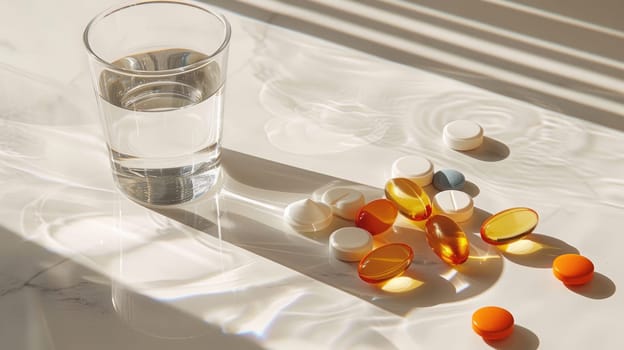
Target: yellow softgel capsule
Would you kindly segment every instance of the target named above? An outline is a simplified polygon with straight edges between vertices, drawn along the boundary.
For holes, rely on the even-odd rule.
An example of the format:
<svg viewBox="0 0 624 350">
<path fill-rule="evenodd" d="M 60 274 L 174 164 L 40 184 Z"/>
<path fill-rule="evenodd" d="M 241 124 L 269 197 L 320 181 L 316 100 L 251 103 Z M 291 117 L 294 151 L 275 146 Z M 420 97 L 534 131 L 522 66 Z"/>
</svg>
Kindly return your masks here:
<svg viewBox="0 0 624 350">
<path fill-rule="evenodd" d="M 431 202 L 428 196 L 420 186 L 414 182 L 406 178 L 393 178 L 386 183 L 385 190 L 385 196 L 396 205 L 400 213 L 411 220 L 420 221 L 427 219 L 431 215 L 432 211 Z"/>
<path fill-rule="evenodd" d="M 460 227 L 449 217 L 441 215 L 434 215 L 428 219 L 425 225 L 426 235 L 427 242 L 435 254 L 439 256 L 442 260 L 450 264 L 462 264 L 468 259 L 469 253 L 469 243 L 466 235 Z"/>
<path fill-rule="evenodd" d="M 539 216 L 535 211 L 529 208 L 522 207 L 518 207 L 505 210 L 493 215 L 484 221 L 480 231 L 482 239 L 489 244 L 498 245 L 507 244 L 523 238 L 532 232 L 538 224 Z"/>
</svg>

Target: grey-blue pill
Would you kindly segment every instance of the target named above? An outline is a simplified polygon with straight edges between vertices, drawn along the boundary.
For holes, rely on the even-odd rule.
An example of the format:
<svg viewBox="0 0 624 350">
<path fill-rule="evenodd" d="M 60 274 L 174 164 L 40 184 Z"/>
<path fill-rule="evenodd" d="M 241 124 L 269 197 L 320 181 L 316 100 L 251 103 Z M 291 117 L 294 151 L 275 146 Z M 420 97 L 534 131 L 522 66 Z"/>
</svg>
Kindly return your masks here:
<svg viewBox="0 0 624 350">
<path fill-rule="evenodd" d="M 460 172 L 456 170 L 452 169 L 444 169 L 436 172 L 433 177 L 433 184 L 435 188 L 441 191 L 448 190 L 459 190 L 463 189 L 465 182 L 465 176 Z"/>
</svg>

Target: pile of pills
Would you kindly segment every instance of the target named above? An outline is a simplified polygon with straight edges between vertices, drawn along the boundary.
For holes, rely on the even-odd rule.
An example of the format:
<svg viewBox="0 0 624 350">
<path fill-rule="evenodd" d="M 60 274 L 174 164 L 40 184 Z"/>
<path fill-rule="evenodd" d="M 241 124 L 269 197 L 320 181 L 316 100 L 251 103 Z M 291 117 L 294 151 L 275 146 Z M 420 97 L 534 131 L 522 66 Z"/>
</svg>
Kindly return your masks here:
<svg viewBox="0 0 624 350">
<path fill-rule="evenodd" d="M 431 161 L 422 157 L 412 155 L 397 159 L 392 166 L 392 177 L 384 186 L 385 198 L 374 199 L 366 204 L 364 194 L 350 187 L 332 187 L 321 195 L 321 201 L 306 199 L 289 204 L 284 213 L 285 220 L 296 230 L 306 232 L 323 230 L 330 225 L 333 215 L 352 221 L 356 227 L 344 227 L 332 232 L 329 241 L 330 252 L 337 259 L 349 262 L 358 262 L 357 271 L 360 279 L 368 283 L 377 284 L 401 275 L 411 265 L 414 255 L 412 248 L 405 243 L 389 243 L 373 249 L 374 237 L 391 229 L 399 215 L 424 226 L 426 240 L 432 251 L 443 261 L 451 265 L 462 264 L 469 259 L 470 245 L 466 234 L 458 224 L 470 220 L 474 211 L 474 204 L 471 196 L 462 191 L 466 181 L 462 173 L 453 169 L 445 169 L 435 172 Z M 493 245 L 505 245 L 521 239 L 532 233 L 539 221 L 539 215 L 531 208 L 517 207 L 504 210 L 489 217 L 481 224 L 480 237 L 487 243 Z M 498 340 L 508 337 L 513 331 L 514 319 L 509 311 L 495 306 L 487 306 L 473 313 L 472 324 L 474 331 L 486 340 Z M 564 254 L 553 261 L 553 275 L 567 286 L 581 285 L 589 282 L 593 278 L 594 266 L 588 258 L 574 254 Z M 483 128 L 472 121 L 459 120 L 447 124 L 443 131 L 443 139 L 447 146 L 458 151 L 474 150 L 483 143 Z M 422 188 L 432 184 L 439 192 L 431 199 Z"/>
</svg>

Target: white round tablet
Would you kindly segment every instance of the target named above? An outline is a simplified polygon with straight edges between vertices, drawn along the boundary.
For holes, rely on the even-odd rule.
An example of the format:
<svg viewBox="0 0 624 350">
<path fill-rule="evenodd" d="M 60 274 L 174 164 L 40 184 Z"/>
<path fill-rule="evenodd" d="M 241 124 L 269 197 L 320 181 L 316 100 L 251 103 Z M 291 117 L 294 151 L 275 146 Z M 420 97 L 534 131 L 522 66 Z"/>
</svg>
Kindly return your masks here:
<svg viewBox="0 0 624 350">
<path fill-rule="evenodd" d="M 474 208 L 474 204 L 471 196 L 464 192 L 456 190 L 448 190 L 437 193 L 434 197 L 433 204 L 435 209 L 442 214 L 447 216 L 457 222 L 467 221 L 473 214 Z"/>
<path fill-rule="evenodd" d="M 333 232 L 330 237 L 329 244 L 331 252 L 337 259 L 345 261 L 360 261 L 366 254 L 372 250 L 373 244 L 372 235 L 366 230 L 356 227 L 344 227 Z"/>
<path fill-rule="evenodd" d="M 429 185 L 432 181 L 434 168 L 432 163 L 426 158 L 414 155 L 406 156 L 397 159 L 392 166 L 392 178 L 408 178 L 422 187 Z"/>
<path fill-rule="evenodd" d="M 351 188 L 341 187 L 329 188 L 322 196 L 320 200 L 331 207 L 334 214 L 343 218 L 350 220 L 354 220 L 359 209 L 365 205 L 365 200 L 364 196 L 361 192 Z"/>
<path fill-rule="evenodd" d="M 331 223 L 332 217 L 332 211 L 330 207 L 323 203 L 314 201 L 310 199 L 305 199 L 291 203 L 287 206 L 284 212 L 284 218 L 286 222 L 298 231 L 305 232 L 312 232 L 321 230 L 327 227 Z"/>
<path fill-rule="evenodd" d="M 470 120 L 458 120 L 447 123 L 443 130 L 443 140 L 447 146 L 455 150 L 464 151 L 475 149 L 479 147 L 483 142 L 483 128 L 477 123 Z"/>
</svg>

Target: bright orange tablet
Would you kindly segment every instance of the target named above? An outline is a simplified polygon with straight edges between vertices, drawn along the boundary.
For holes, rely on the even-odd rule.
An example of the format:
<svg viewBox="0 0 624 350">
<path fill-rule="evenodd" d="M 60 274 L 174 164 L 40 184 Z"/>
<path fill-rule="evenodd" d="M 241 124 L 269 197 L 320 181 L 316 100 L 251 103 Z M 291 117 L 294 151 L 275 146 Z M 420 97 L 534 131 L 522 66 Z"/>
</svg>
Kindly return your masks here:
<svg viewBox="0 0 624 350">
<path fill-rule="evenodd" d="M 360 209 L 355 218 L 355 225 L 368 231 L 373 235 L 376 235 L 384 232 L 391 228 L 398 215 L 398 210 L 395 204 L 389 200 L 385 199 L 377 199 L 368 203 Z"/>
<path fill-rule="evenodd" d="M 472 329 L 485 340 L 500 340 L 508 337 L 513 333 L 514 325 L 514 319 L 511 313 L 505 309 L 495 306 L 488 306 L 479 309 L 473 313 L 472 320 Z"/>
<path fill-rule="evenodd" d="M 594 272 L 594 264 L 587 258 L 577 254 L 565 254 L 557 257 L 553 262 L 553 272 L 556 278 L 562 281 L 566 285 L 582 285 L 587 283 L 592 280 Z"/>
</svg>

